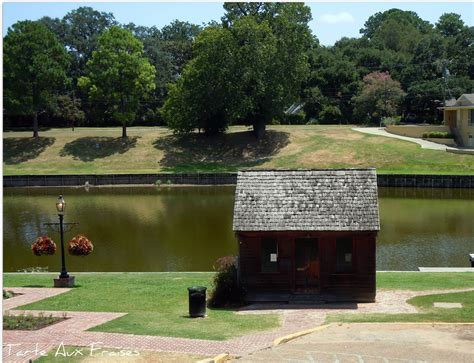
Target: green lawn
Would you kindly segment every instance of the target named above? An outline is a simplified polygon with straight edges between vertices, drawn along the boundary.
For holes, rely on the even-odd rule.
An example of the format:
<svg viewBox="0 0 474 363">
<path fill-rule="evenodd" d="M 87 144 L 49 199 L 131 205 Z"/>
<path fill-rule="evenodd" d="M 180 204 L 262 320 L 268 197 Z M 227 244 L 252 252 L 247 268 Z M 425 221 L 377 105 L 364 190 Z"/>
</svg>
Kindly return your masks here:
<svg viewBox="0 0 474 363">
<path fill-rule="evenodd" d="M 220 340 L 242 335 L 253 331 L 264 330 L 277 327 L 279 322 L 275 315 L 236 315 L 232 310 L 208 309 L 208 318 L 189 319 L 188 314 L 187 286 L 196 285 L 210 286 L 213 273 L 115 273 L 91 274 L 76 274 L 77 287 L 69 292 L 22 307 L 22 309 L 47 310 L 127 312 L 125 316 L 92 329 L 99 331 L 196 338 Z M 393 273 L 377 273 L 377 288 L 423 290 L 465 288 L 474 288 L 474 273 Z M 462 311 L 428 311 L 432 315 L 409 316 L 410 319 L 419 319 L 428 321 L 439 314 L 446 314 L 438 318 L 445 322 L 447 314 L 453 314 L 452 321 L 472 321 L 474 317 L 474 305 L 469 300 L 474 301 L 473 292 L 458 295 L 452 294 L 435 301 L 447 302 L 452 301 L 466 302 Z M 4 275 L 4 287 L 51 287 L 54 274 L 31 273 L 19 274 L 8 274 Z M 330 316 L 331 321 L 350 319 L 369 319 L 397 319 L 406 320 L 405 316 L 393 317 L 357 314 Z M 421 307 L 428 307 L 430 303 L 429 296 L 412 299 L 414 304 Z"/>
<path fill-rule="evenodd" d="M 379 272 L 377 275 L 377 288 L 410 290 L 425 290 L 448 289 L 453 289 L 474 288 L 474 273 L 468 272 L 431 273 L 407 272 L 398 273 L 392 272 Z"/>
<path fill-rule="evenodd" d="M 92 329 L 98 331 L 182 337 L 217 340 L 222 340 L 252 332 L 276 327 L 280 324 L 276 315 L 236 315 L 233 310 L 219 309 L 207 309 L 208 317 L 192 319 L 188 317 L 188 296 L 187 287 L 195 285 L 211 286 L 212 273 L 145 273 L 141 274 L 125 273 L 106 273 L 102 274 L 76 274 L 76 282 L 79 286 L 67 293 L 21 307 L 26 310 L 30 309 L 46 311 L 51 310 L 110 312 L 127 312 L 127 315 Z M 20 286 L 41 287 L 51 287 L 54 274 L 4 274 L 4 285 L 8 287 Z"/>
<path fill-rule="evenodd" d="M 421 296 L 413 298 L 407 301 L 421 310 L 421 313 L 415 314 L 333 314 L 328 315 L 326 322 L 438 322 L 459 323 L 474 322 L 474 291 L 455 293 Z M 462 303 L 463 308 L 437 308 L 433 307 L 433 302 L 455 302 Z"/>
<path fill-rule="evenodd" d="M 351 130 L 351 126 L 270 126 L 264 138 L 257 141 L 247 127 L 237 126 L 231 127 L 225 135 L 211 136 L 199 134 L 175 136 L 165 127 L 132 127 L 128 129 L 129 138 L 122 141 L 120 128 L 76 128 L 74 132 L 70 129 L 53 129 L 41 132 L 39 140 L 31 138 L 31 132 L 4 132 L 4 175 L 29 174 L 33 175 L 54 174 L 188 172 L 223 172 L 234 171 L 244 168 L 327 168 L 350 167 L 376 167 L 379 173 L 474 174 L 474 156 L 463 155 L 423 149 L 417 144 L 390 138 L 364 134 Z"/>
</svg>

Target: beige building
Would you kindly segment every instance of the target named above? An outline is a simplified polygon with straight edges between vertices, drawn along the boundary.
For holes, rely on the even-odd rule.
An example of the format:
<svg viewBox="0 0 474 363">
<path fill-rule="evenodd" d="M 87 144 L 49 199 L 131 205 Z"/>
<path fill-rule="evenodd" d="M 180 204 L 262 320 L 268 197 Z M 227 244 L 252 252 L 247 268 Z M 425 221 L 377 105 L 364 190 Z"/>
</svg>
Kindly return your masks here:
<svg viewBox="0 0 474 363">
<path fill-rule="evenodd" d="M 447 102 L 446 106 L 441 108 L 444 114 L 444 124 L 449 127 L 454 136 L 459 146 L 474 148 L 474 94 L 463 94 L 456 100 L 451 100 Z"/>
</svg>

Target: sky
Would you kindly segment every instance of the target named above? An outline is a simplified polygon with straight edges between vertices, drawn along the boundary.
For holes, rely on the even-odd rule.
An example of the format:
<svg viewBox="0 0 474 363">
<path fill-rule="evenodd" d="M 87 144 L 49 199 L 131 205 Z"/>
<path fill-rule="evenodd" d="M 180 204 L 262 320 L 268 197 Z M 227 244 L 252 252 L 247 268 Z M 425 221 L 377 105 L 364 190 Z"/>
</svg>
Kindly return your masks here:
<svg viewBox="0 0 474 363">
<path fill-rule="evenodd" d="M 118 22 L 126 24 L 132 22 L 137 25 L 150 26 L 154 25 L 161 28 L 176 19 L 197 24 L 207 23 L 212 20 L 219 21 L 223 13 L 222 2 L 185 3 L 121 2 L 77 2 L 64 3 L 60 2 L 3 2 L 2 30 L 5 36 L 8 27 L 20 20 L 36 20 L 44 16 L 57 17 L 61 18 L 68 12 L 80 6 L 90 6 L 99 11 L 112 12 Z M 359 30 L 364 24 L 368 17 L 379 11 L 384 11 L 395 7 L 404 10 L 416 11 L 420 17 L 434 24 L 444 12 L 453 12 L 461 15 L 464 22 L 470 26 L 474 26 L 474 2 L 456 3 L 452 2 L 416 3 L 401 2 L 379 3 L 372 2 L 368 3 L 357 2 L 345 3 L 330 2 L 325 3 L 307 2 L 306 4 L 311 8 L 313 19 L 310 24 L 312 30 L 322 45 L 332 45 L 342 37 L 360 37 Z"/>
</svg>

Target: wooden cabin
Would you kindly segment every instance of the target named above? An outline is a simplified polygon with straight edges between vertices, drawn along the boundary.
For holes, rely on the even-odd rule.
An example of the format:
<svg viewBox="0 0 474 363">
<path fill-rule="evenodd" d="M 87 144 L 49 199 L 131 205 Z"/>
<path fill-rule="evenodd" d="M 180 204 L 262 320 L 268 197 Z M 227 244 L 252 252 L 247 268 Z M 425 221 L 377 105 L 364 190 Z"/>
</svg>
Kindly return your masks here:
<svg viewBox="0 0 474 363">
<path fill-rule="evenodd" d="M 301 299 L 307 301 L 341 301 L 374 302 L 376 292 L 376 236 L 380 228 L 378 207 L 377 180 L 375 169 L 335 169 L 329 170 L 281 170 L 243 171 L 238 173 L 234 210 L 233 228 L 239 243 L 238 271 L 240 284 L 247 290 L 247 301 L 297 301 Z"/>
</svg>

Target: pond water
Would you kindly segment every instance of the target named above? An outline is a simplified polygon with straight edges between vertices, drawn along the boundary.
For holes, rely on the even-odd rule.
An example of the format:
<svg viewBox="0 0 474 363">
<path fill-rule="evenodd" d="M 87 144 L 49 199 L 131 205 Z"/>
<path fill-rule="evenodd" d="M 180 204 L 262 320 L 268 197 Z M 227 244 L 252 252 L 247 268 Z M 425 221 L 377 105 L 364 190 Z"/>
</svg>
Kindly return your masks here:
<svg viewBox="0 0 474 363">
<path fill-rule="evenodd" d="M 36 257 L 31 253 L 31 245 L 37 236 L 47 233 L 57 243 L 59 252 L 59 235 L 43 226 L 44 222 L 57 222 L 55 203 L 57 196 L 63 192 L 67 203 L 65 221 L 81 223 L 65 235 L 66 242 L 77 233 L 85 234 L 93 241 L 95 249 L 92 255 L 85 257 L 66 256 L 69 271 L 211 271 L 214 261 L 221 256 L 237 254 L 237 243 L 232 231 L 232 222 L 234 187 L 110 187 L 90 188 L 88 192 L 83 188 L 4 188 L 3 213 L 4 271 L 9 272 L 36 266 L 46 267 L 51 271 L 58 271 L 60 267 L 60 255 Z M 449 189 L 379 188 L 381 227 L 377 244 L 377 270 L 416 270 L 418 266 L 468 267 L 468 253 L 474 253 L 474 190 Z"/>
</svg>

